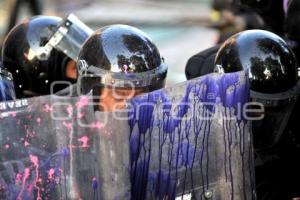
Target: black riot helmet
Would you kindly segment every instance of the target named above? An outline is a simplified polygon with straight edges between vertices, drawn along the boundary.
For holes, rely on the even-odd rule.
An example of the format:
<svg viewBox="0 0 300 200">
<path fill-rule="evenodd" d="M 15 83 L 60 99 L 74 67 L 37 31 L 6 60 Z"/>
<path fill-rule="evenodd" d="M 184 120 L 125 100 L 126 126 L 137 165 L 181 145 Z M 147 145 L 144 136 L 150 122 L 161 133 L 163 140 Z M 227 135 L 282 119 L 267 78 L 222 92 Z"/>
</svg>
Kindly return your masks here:
<svg viewBox="0 0 300 200">
<path fill-rule="evenodd" d="M 0 64 L 0 102 L 2 101 L 6 101 L 15 99 L 15 95 L 14 86 L 12 79 L 12 75 L 4 68 L 3 67 L 1 62 Z"/>
<path fill-rule="evenodd" d="M 299 88 L 299 68 L 294 55 L 284 40 L 271 32 L 259 30 L 251 30 L 238 33 L 230 38 L 222 45 L 217 54 L 215 60 L 215 71 L 222 71 L 227 73 L 245 70 L 248 75 L 250 83 L 250 95 L 253 101 L 260 103 L 264 106 L 264 118 L 261 120 L 253 120 L 253 129 L 255 142 L 254 146 L 261 148 L 269 147 L 275 144 L 279 139 L 287 123 L 297 97 Z"/>
<path fill-rule="evenodd" d="M 146 34 L 137 28 L 125 25 L 110 25 L 102 28 L 98 30 L 91 36 L 87 40 L 84 44 L 80 52 L 79 57 L 78 67 L 80 75 L 78 81 L 80 92 L 87 93 L 91 91 L 95 86 L 102 87 L 104 86 L 120 88 L 144 88 L 148 91 L 152 91 L 164 87 L 167 73 L 167 67 L 164 63 L 156 46 Z"/>
<path fill-rule="evenodd" d="M 4 67 L 13 75 L 17 98 L 29 97 L 33 96 L 50 94 L 50 93 L 62 89 L 62 87 L 54 87 L 52 92 L 51 89 L 51 84 L 56 81 L 67 81 L 75 82 L 77 78 L 66 76 L 66 67 L 71 63 L 76 61 L 76 57 L 82 44 L 91 33 L 91 30 L 78 20 L 75 16 L 71 14 L 64 21 L 60 18 L 51 16 L 37 16 L 22 22 L 14 27 L 7 35 L 2 48 L 2 58 Z M 76 63 L 73 63 L 74 70 L 76 73 Z"/>
</svg>

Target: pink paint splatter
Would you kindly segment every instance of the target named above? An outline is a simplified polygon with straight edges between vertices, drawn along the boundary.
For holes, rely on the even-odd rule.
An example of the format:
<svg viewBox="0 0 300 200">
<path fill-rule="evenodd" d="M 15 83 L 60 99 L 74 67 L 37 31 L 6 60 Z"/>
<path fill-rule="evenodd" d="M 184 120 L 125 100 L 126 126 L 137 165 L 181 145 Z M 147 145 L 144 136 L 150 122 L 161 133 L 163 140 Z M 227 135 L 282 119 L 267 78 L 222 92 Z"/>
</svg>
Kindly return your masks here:
<svg viewBox="0 0 300 200">
<path fill-rule="evenodd" d="M 5 144 L 4 146 L 4 150 L 5 148 L 6 150 L 10 148 L 10 145 L 9 144 Z"/>
<path fill-rule="evenodd" d="M 77 114 L 77 118 L 80 119 L 82 119 L 84 117 L 84 113 L 80 112 Z"/>
<path fill-rule="evenodd" d="M 104 127 L 104 124 L 98 121 L 97 121 L 95 122 L 94 122 L 90 124 L 90 128 L 96 129 L 100 129 Z"/>
<path fill-rule="evenodd" d="M 17 112 L 11 112 L 10 115 L 15 118 L 17 114 Z"/>
<path fill-rule="evenodd" d="M 26 130 L 26 137 L 29 138 L 33 138 L 35 135 L 35 131 L 30 132 L 27 128 Z"/>
<path fill-rule="evenodd" d="M 49 181 L 53 180 L 54 179 L 54 175 L 55 171 L 52 167 L 48 172 L 48 177 Z"/>
<path fill-rule="evenodd" d="M 51 106 L 48 105 L 50 104 L 45 104 L 43 110 L 44 112 L 48 113 L 53 110 Z"/>
<path fill-rule="evenodd" d="M 17 184 L 21 184 L 22 182 L 22 176 L 19 172 L 18 174 L 17 172 L 15 182 Z"/>
<path fill-rule="evenodd" d="M 38 117 L 36 120 L 39 125 L 40 125 L 41 121 L 41 118 Z"/>
<path fill-rule="evenodd" d="M 64 121 L 63 124 L 69 131 L 72 131 L 73 130 L 73 126 L 72 123 L 69 123 Z"/>
<path fill-rule="evenodd" d="M 89 104 L 89 98 L 86 96 L 82 96 L 82 98 L 81 96 L 79 100 L 76 104 L 76 106 L 79 110 L 80 109 L 85 106 Z"/>
<path fill-rule="evenodd" d="M 26 140 L 24 143 L 25 148 L 26 147 L 30 146 L 30 142 L 29 144 Z"/>
<path fill-rule="evenodd" d="M 79 140 L 82 144 L 78 147 L 84 148 L 88 148 L 89 147 L 88 143 L 89 139 L 87 136 L 84 136 L 78 139 L 78 142 Z"/>
<path fill-rule="evenodd" d="M 22 200 L 21 196 L 25 189 L 26 182 L 30 175 L 30 170 L 29 168 L 25 168 L 23 177 L 22 182 L 22 186 L 21 190 L 18 195 L 17 198 L 17 200 Z"/>
<path fill-rule="evenodd" d="M 126 75 L 128 72 L 128 67 L 129 69 L 128 65 L 123 65 L 123 69 Z"/>
<path fill-rule="evenodd" d="M 72 106 L 68 106 L 67 110 L 69 118 L 70 117 L 73 115 L 73 110 Z"/>
</svg>

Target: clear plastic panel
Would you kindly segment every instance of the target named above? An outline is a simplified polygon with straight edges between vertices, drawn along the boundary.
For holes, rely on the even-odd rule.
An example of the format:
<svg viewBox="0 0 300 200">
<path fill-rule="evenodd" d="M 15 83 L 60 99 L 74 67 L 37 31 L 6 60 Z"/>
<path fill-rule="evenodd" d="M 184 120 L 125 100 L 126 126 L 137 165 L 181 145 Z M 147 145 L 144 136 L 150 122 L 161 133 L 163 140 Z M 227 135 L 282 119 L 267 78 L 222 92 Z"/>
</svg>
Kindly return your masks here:
<svg viewBox="0 0 300 200">
<path fill-rule="evenodd" d="M 251 134 L 246 120 L 239 115 L 240 107 L 247 102 L 249 90 L 244 74 L 240 73 L 221 75 L 209 75 L 162 90 L 156 91 L 133 99 L 125 111 L 112 113 L 102 113 L 94 110 L 93 101 L 87 96 L 71 98 L 52 96 L 21 100 L 17 102 L 6 102 L 0 105 L 0 118 L 0 199 L 120 199 L 124 200 L 129 199 L 139 200 L 146 199 L 205 199 L 255 199 L 254 180 Z"/>
<path fill-rule="evenodd" d="M 60 41 L 55 47 L 63 52 L 67 55 L 74 60 L 77 60 L 81 47 L 85 41 L 93 32 L 93 30 L 91 29 L 81 21 L 74 15 L 70 14 L 64 21 L 61 25 L 60 29 L 57 30 L 59 31 L 63 29 L 63 28 L 67 29 L 67 33 L 60 33 L 64 35 Z"/>
</svg>

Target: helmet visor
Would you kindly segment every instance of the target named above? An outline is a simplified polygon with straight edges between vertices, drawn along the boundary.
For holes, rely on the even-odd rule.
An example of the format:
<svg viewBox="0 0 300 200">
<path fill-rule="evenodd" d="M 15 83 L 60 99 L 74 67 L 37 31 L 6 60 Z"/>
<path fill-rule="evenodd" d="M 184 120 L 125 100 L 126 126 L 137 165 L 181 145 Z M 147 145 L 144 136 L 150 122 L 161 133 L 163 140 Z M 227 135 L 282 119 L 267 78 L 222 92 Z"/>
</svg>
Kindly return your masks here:
<svg viewBox="0 0 300 200">
<path fill-rule="evenodd" d="M 70 15 L 66 17 L 57 30 L 52 36 L 46 45 L 38 50 L 36 53 L 39 60 L 44 60 L 48 59 L 53 48 L 57 49 L 64 53 L 65 54 L 70 58 L 76 61 L 78 57 L 80 49 L 82 45 L 85 41 L 93 32 L 93 30 L 91 29 L 81 21 L 75 16 L 75 15 L 71 14 Z"/>
<path fill-rule="evenodd" d="M 69 57 L 74 60 L 77 60 L 81 46 L 85 41 L 93 32 L 93 30 L 91 29 L 81 21 L 74 15 L 70 14 L 63 22 L 58 30 L 54 35 L 55 38 L 55 34 L 63 34 L 63 36 L 61 40 L 55 47 L 63 52 Z M 59 31 L 61 30 L 66 30 L 64 31 Z"/>
</svg>

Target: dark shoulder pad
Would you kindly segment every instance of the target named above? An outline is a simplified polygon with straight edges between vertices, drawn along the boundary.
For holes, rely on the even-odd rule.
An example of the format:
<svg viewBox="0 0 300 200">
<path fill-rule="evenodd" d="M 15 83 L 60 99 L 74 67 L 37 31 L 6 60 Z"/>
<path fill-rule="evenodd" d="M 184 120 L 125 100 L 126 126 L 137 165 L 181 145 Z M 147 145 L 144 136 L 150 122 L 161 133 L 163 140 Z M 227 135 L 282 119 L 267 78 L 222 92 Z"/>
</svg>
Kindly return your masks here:
<svg viewBox="0 0 300 200">
<path fill-rule="evenodd" d="M 213 72 L 214 66 L 214 62 L 216 54 L 220 46 L 221 45 L 217 45 L 215 46 L 200 52 L 192 56 L 188 61 L 185 68 L 185 72 L 187 80 L 211 73 Z"/>
</svg>

